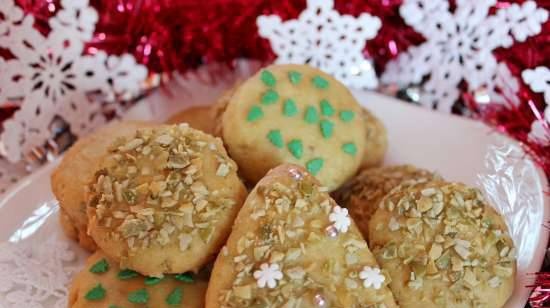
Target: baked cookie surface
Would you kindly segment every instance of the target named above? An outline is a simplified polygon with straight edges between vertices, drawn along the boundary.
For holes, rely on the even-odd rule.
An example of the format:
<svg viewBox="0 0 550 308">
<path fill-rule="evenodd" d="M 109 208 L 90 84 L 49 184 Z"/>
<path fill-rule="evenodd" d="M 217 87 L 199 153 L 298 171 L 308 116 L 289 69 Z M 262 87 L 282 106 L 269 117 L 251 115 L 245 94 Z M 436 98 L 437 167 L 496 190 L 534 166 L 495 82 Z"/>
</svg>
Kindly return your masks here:
<svg viewBox="0 0 550 308">
<path fill-rule="evenodd" d="M 231 157 L 239 164 L 244 178 L 254 183 L 264 176 L 268 170 L 285 162 L 297 164 L 303 166 L 331 190 L 335 189 L 356 172 L 362 160 L 366 139 L 366 127 L 361 115 L 362 109 L 346 87 L 327 74 L 306 65 L 273 65 L 262 70 L 239 86 L 231 96 L 222 118 L 222 135 Z"/>
<path fill-rule="evenodd" d="M 503 307 L 513 290 L 516 269 L 515 250 L 503 219 L 484 199 L 480 191 L 462 184 L 433 181 L 390 193 L 382 201 L 382 205 L 373 216 L 370 222 L 369 239 L 370 246 L 379 263 L 391 276 L 390 287 L 400 307 L 422 308 L 439 307 Z"/>
<path fill-rule="evenodd" d="M 185 124 L 138 130 L 134 136 L 118 140 L 103 159 L 102 166 L 90 188 L 88 212 L 89 222 L 89 232 L 101 249 L 122 267 L 131 269 L 148 276 L 160 276 L 167 273 L 177 273 L 197 270 L 215 256 L 229 234 L 234 220 L 246 196 L 246 189 L 237 176 L 237 165 L 227 156 L 220 139 L 191 128 Z"/>
<path fill-rule="evenodd" d="M 216 259 L 206 298 L 206 307 L 347 307 L 397 307 L 387 286 L 389 279 L 384 271 L 380 271 L 376 261 L 356 227 L 347 214 L 346 210 L 338 207 L 328 194 L 326 188 L 320 186 L 318 182 L 302 168 L 295 165 L 285 164 L 272 170 L 261 180 L 250 194 L 239 214 L 227 243 Z"/>
<path fill-rule="evenodd" d="M 98 251 L 89 257 L 83 270 L 74 278 L 69 291 L 68 308 L 86 308 L 90 307 L 107 308 L 122 307 L 126 308 L 135 307 L 149 307 L 162 308 L 167 307 L 204 308 L 204 297 L 208 282 L 208 272 L 202 272 L 196 275 L 189 273 L 174 275 L 167 275 L 161 278 L 146 277 L 130 270 L 120 269 L 116 262 L 110 261 L 102 251 Z"/>
<path fill-rule="evenodd" d="M 82 247 L 90 251 L 94 251 L 96 247 L 93 240 L 86 234 L 87 226 L 85 191 L 86 186 L 92 179 L 97 169 L 101 157 L 106 154 L 110 144 L 120 137 L 131 135 L 139 128 L 154 126 L 154 124 L 145 122 L 129 121 L 124 122 L 115 122 L 105 125 L 89 135 L 79 139 L 75 144 L 70 147 L 64 155 L 59 165 L 53 172 L 51 178 L 52 191 L 59 202 L 60 206 L 63 210 L 64 217 L 60 217 L 62 225 L 68 236 L 78 241 Z M 67 233 L 67 231 L 76 233 L 74 234 Z M 71 224 L 73 228 L 69 228 Z"/>
<path fill-rule="evenodd" d="M 171 124 L 188 123 L 191 128 L 197 129 L 208 134 L 213 135 L 214 133 L 215 124 L 216 124 L 212 113 L 211 106 L 195 106 L 181 111 L 170 117 L 165 123 Z"/>
<path fill-rule="evenodd" d="M 361 168 L 366 168 L 375 167 L 381 165 L 384 159 L 388 146 L 387 132 L 383 123 L 371 112 L 363 107 L 362 111 L 362 115 L 365 122 L 366 132 L 366 139 L 365 150 L 361 164 Z"/>
<path fill-rule="evenodd" d="M 335 200 L 341 205 L 349 210 L 350 215 L 354 220 L 364 237 L 368 240 L 368 225 L 371 218 L 374 213 L 378 208 L 381 200 L 392 190 L 402 184 L 405 186 L 423 183 L 440 177 L 426 170 L 417 168 L 410 165 L 399 165 L 397 166 L 387 166 L 363 170 L 349 181 L 341 188 L 337 191 L 333 193 Z"/>
</svg>

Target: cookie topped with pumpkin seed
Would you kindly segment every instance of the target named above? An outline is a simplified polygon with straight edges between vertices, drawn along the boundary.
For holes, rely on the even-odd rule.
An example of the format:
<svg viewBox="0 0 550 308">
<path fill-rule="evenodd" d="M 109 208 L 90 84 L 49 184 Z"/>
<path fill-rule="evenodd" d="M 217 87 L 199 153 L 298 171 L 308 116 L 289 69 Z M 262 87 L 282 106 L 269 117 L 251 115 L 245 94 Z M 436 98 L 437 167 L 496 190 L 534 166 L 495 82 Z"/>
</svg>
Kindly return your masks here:
<svg viewBox="0 0 550 308">
<path fill-rule="evenodd" d="M 201 270 L 199 274 L 185 273 L 165 276 L 161 278 L 143 276 L 134 271 L 127 269 L 121 269 L 116 262 L 110 261 L 103 252 L 98 251 L 89 257 L 83 270 L 75 276 L 69 290 L 68 308 L 85 308 L 89 307 L 100 308 L 118 308 L 144 307 L 167 308 L 171 307 L 204 308 L 204 297 L 207 287 L 209 275 L 208 270 Z"/>
<path fill-rule="evenodd" d="M 271 169 L 283 163 L 293 163 L 304 167 L 332 191 L 342 184 L 357 171 L 362 161 L 366 142 L 366 129 L 360 105 L 346 87 L 328 74 L 306 65 L 273 65 L 263 69 L 240 85 L 230 96 L 222 117 L 222 136 L 231 156 L 240 166 L 243 177 L 252 183 L 256 183 L 260 179 Z"/>
<path fill-rule="evenodd" d="M 387 286 L 390 280 L 386 272 L 380 269 L 375 259 L 346 210 L 338 206 L 329 196 L 326 187 L 320 186 L 318 181 L 300 166 L 285 164 L 272 170 L 260 181 L 249 195 L 237 218 L 228 242 L 216 259 L 206 297 L 206 308 L 223 307 L 324 307 L 347 308 L 372 307 L 385 308 L 397 307 Z"/>
<path fill-rule="evenodd" d="M 381 200 L 391 191 L 399 186 L 405 187 L 423 183 L 435 179 L 439 179 L 439 176 L 426 170 L 409 165 L 397 165 L 395 166 L 387 166 L 369 169 L 364 169 L 333 194 L 336 201 L 349 210 L 350 215 L 354 220 L 364 237 L 368 240 L 368 228 L 369 222 L 372 216 L 378 208 Z"/>
<path fill-rule="evenodd" d="M 502 307 L 513 292 L 516 269 L 515 249 L 504 220 L 488 203 L 479 190 L 459 183 L 452 183 L 436 180 L 404 189 L 394 190 L 381 201 L 381 206 L 372 217 L 369 227 L 369 243 L 379 263 L 391 276 L 390 287 L 394 294 L 399 305 L 412 308 L 451 307 Z"/>
<path fill-rule="evenodd" d="M 186 124 L 161 126 L 157 128 L 137 130 L 134 136 L 117 140 L 111 147 L 89 188 L 88 209 L 89 224 L 88 232 L 104 252 L 124 268 L 129 268 L 144 275 L 153 276 L 197 270 L 214 257 L 227 238 L 234 220 L 246 196 L 246 190 L 237 175 L 237 166 L 227 155 L 220 139 L 191 128 Z"/>
</svg>

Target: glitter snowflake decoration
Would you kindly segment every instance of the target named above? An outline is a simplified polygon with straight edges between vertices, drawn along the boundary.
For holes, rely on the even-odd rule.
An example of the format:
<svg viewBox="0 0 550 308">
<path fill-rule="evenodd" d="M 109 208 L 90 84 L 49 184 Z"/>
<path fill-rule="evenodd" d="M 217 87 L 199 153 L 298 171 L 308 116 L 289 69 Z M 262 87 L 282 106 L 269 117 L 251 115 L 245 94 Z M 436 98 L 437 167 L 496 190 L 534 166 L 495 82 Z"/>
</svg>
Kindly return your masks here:
<svg viewBox="0 0 550 308">
<path fill-rule="evenodd" d="M 454 13 L 450 12 L 448 2 L 444 0 L 405 0 L 400 8 L 400 13 L 406 22 L 426 38 L 426 42 L 418 46 L 414 46 L 389 63 L 382 77 L 382 81 L 387 84 L 396 83 L 403 87 L 415 84 L 422 84 L 423 96 L 421 101 L 423 105 L 443 111 L 450 112 L 453 105 L 459 98 L 460 93 L 458 86 L 462 81 L 466 81 L 469 91 L 473 92 L 482 88 L 491 95 L 491 99 L 501 100 L 499 95 L 506 91 L 500 81 L 506 78 L 506 68 L 501 67 L 492 53 L 494 49 L 501 47 L 510 47 L 515 40 L 522 42 L 527 38 L 540 33 L 542 24 L 548 19 L 548 11 L 537 7 L 534 1 L 527 1 L 520 5 L 513 4 L 506 8 L 499 9 L 495 15 L 489 15 L 489 10 L 497 0 L 457 0 Z"/>
<path fill-rule="evenodd" d="M 297 19 L 283 22 L 278 15 L 264 16 L 259 16 L 257 20 L 260 35 L 269 39 L 273 50 L 278 57 L 275 63 L 286 63 L 303 64 L 307 63 L 331 74 L 345 84 L 351 87 L 372 89 L 377 87 L 378 81 L 370 61 L 364 58 L 362 51 L 367 40 L 375 37 L 381 25 L 380 19 L 363 12 L 358 18 L 348 15 L 340 15 L 334 8 L 334 0 L 307 0 L 307 7 Z"/>
<path fill-rule="evenodd" d="M 283 278 L 283 274 L 279 269 L 279 264 L 272 264 L 262 263 L 259 270 L 258 270 L 253 273 L 254 278 L 257 280 L 257 284 L 259 288 L 263 288 L 267 286 L 269 288 L 274 288 L 277 286 L 277 282 Z"/>
<path fill-rule="evenodd" d="M 533 141 L 542 143 L 544 145 L 550 145 L 550 68 L 541 66 L 534 69 L 530 69 L 522 71 L 522 78 L 525 83 L 528 84 L 532 91 L 537 93 L 541 93 L 544 95 L 544 99 L 547 105 L 544 112 L 540 117 L 540 118 L 534 121 L 531 126 L 531 131 L 529 134 L 529 138 Z"/>
<path fill-rule="evenodd" d="M 61 0 L 62 9 L 49 20 L 50 32 L 46 37 L 33 28 L 34 20 L 33 16 L 23 14 L 22 10 L 11 0 L 5 0 L 0 8 L 0 37 L 0 47 L 9 50 L 16 58 L 8 60 L 0 60 L 0 104 L 7 102 L 18 103 L 19 109 L 12 118 L 4 121 L 4 130 L 0 138 L 0 151 L 10 162 L 16 162 L 35 148 L 43 146 L 52 135 L 51 123 L 57 117 L 62 118 L 70 127 L 72 133 L 79 136 L 105 121 L 103 113 L 107 100 L 117 97 L 128 97 L 137 94 L 147 74 L 146 68 L 136 63 L 134 58 L 127 54 L 120 56 L 109 56 L 102 51 L 91 55 L 83 55 L 85 41 L 91 40 L 98 17 L 97 12 L 88 5 L 88 0 Z"/>
<path fill-rule="evenodd" d="M 381 274 L 380 269 L 378 268 L 374 268 L 367 266 L 365 266 L 359 274 L 359 278 L 363 281 L 363 285 L 365 288 L 369 288 L 380 289 L 382 286 L 385 280 L 385 276 Z"/>
<path fill-rule="evenodd" d="M 331 213 L 329 215 L 329 220 L 334 224 L 332 225 L 338 232 L 342 233 L 346 233 L 348 230 L 351 224 L 351 219 L 348 213 L 348 210 L 339 206 L 334 206 L 332 209 Z"/>
</svg>

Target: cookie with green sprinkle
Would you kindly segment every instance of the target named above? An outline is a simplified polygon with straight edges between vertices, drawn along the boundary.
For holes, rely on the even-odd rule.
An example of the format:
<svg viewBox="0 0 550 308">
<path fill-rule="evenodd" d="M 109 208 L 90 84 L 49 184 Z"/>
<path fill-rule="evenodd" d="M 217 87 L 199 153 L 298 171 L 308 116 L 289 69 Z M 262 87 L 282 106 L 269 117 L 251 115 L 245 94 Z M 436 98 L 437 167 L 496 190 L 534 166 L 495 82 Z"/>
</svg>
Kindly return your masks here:
<svg viewBox="0 0 550 308">
<path fill-rule="evenodd" d="M 122 269 L 115 262 L 111 261 L 102 251 L 98 251 L 90 256 L 81 272 L 77 274 L 72 283 L 69 294 L 68 303 L 68 308 L 121 308 L 144 307 L 167 308 L 181 307 L 192 308 L 204 308 L 204 299 L 209 277 L 208 270 L 201 271 L 197 274 L 185 273 L 174 275 L 165 275 L 161 278 L 143 276 L 133 271 Z"/>
<path fill-rule="evenodd" d="M 231 95 L 225 96 L 225 103 L 221 120 L 221 135 L 231 156 L 238 163 L 240 172 L 249 182 L 254 183 L 264 176 L 268 170 L 283 163 L 293 163 L 304 167 L 313 174 L 330 190 L 336 189 L 357 171 L 361 163 L 365 149 L 367 129 L 361 115 L 362 108 L 345 86 L 328 74 L 306 65 L 273 65 L 263 69 L 231 91 Z"/>
</svg>

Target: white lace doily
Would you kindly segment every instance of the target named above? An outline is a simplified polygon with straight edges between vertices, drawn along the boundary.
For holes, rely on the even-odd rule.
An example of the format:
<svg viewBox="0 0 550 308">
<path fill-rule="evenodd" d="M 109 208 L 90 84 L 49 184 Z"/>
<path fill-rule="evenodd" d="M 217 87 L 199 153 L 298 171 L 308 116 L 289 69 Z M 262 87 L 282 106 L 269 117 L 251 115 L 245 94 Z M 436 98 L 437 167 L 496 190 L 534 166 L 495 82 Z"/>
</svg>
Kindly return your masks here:
<svg viewBox="0 0 550 308">
<path fill-rule="evenodd" d="M 34 20 L 33 16 L 23 14 L 22 10 L 16 6 L 13 0 L 3 0 L 0 9 L 0 37 L 0 47 L 7 49 L 17 58 L 8 60 L 0 60 L 0 104 L 8 101 L 19 104 L 20 109 L 9 119 L 4 122 L 4 130 L 0 136 L 0 151 L 10 162 L 17 162 L 34 148 L 43 146 L 52 134 L 50 125 L 57 115 L 70 125 L 71 132 L 77 136 L 83 134 L 104 121 L 103 110 L 106 103 L 109 99 L 137 94 L 147 74 L 146 67 L 137 64 L 131 55 L 109 56 L 102 51 L 91 55 L 82 55 L 85 41 L 91 39 L 98 17 L 97 12 L 88 4 L 88 0 L 61 0 L 62 9 L 49 20 L 50 32 L 46 37 L 33 28 Z"/>
<path fill-rule="evenodd" d="M 529 134 L 529 138 L 534 141 L 539 142 L 544 145 L 550 145 L 550 68 L 541 66 L 533 69 L 524 70 L 522 73 L 522 78 L 526 84 L 528 84 L 532 91 L 543 94 L 546 107 L 543 114 L 539 115 L 539 119 L 534 121 L 531 126 L 531 131 Z"/>
<path fill-rule="evenodd" d="M 405 22 L 426 38 L 426 42 L 418 46 L 414 46 L 387 65 L 381 80 L 387 84 L 396 83 L 402 87 L 422 83 L 425 77 L 429 79 L 422 85 L 423 93 L 421 103 L 448 113 L 459 97 L 458 85 L 462 81 L 466 81 L 470 92 L 484 87 L 491 96 L 492 101 L 504 101 L 502 94 L 514 94 L 517 89 L 517 82 L 505 68 L 500 65 L 492 54 L 493 50 L 499 47 L 509 47 L 515 40 L 522 42 L 528 37 L 541 33 L 541 24 L 548 20 L 548 13 L 544 8 L 537 8 L 535 1 L 527 1 L 520 5 L 512 4 L 506 8 L 499 9 L 495 15 L 489 15 L 489 10 L 497 0 L 457 0 L 454 13 L 450 12 L 447 0 L 405 0 L 399 11 Z"/>
<path fill-rule="evenodd" d="M 365 58 L 362 52 L 368 39 L 375 37 L 381 25 L 380 19 L 363 12 L 358 18 L 348 15 L 340 15 L 334 8 L 334 0 L 307 0 L 307 7 L 300 15 L 298 19 L 283 22 L 278 15 L 264 16 L 259 16 L 257 20 L 260 35 L 268 39 L 273 50 L 278 57 L 275 62 L 280 63 L 309 64 L 328 72 L 345 84 L 349 87 L 375 89 L 378 84 L 376 74 L 370 60 Z"/>
</svg>

